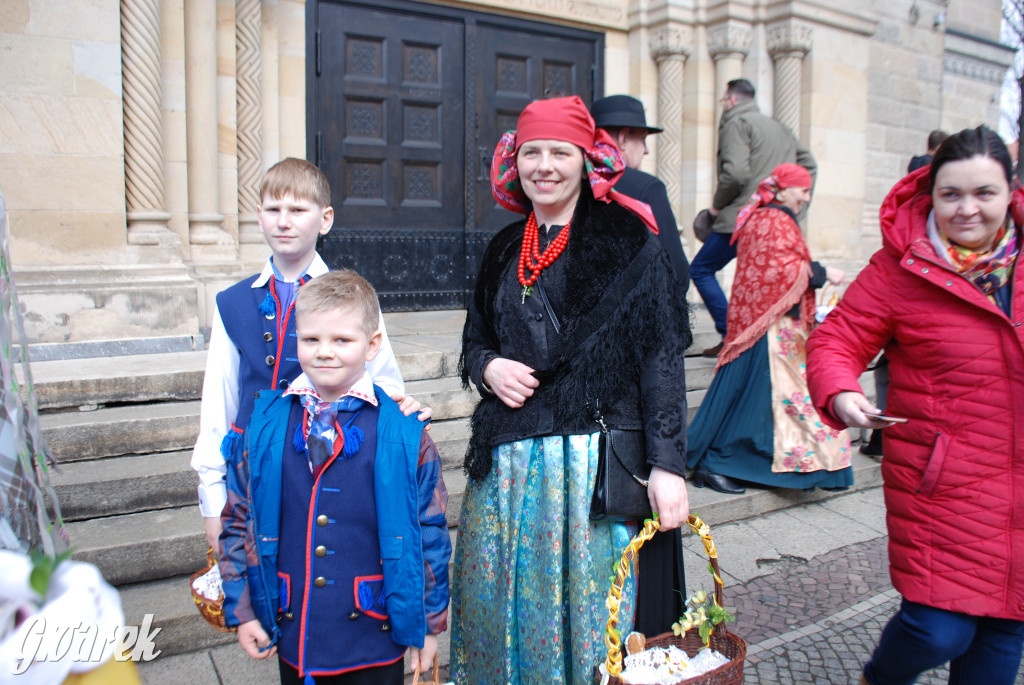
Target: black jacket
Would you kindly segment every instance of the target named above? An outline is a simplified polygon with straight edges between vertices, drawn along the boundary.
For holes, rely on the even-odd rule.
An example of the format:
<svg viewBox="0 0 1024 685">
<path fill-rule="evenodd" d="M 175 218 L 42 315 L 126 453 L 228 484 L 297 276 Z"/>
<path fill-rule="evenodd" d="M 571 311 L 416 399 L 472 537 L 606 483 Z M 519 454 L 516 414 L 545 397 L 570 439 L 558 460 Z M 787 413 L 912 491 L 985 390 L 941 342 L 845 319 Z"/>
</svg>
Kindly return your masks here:
<svg viewBox="0 0 1024 685">
<path fill-rule="evenodd" d="M 541 277 L 559 323 L 559 333 L 540 308 L 538 291 L 523 305 L 517 269 L 525 221 L 518 221 L 499 232 L 487 247 L 464 329 L 460 371 L 465 387 L 471 379 L 483 396 L 472 417 L 472 434 L 465 464 L 471 478 L 485 478 L 491 467 L 490 448 L 499 444 L 542 435 L 592 434 L 599 428 L 593 417 L 593 404 L 598 400 L 607 423 L 612 427 L 644 429 L 649 463 L 683 476 L 686 450 L 686 396 L 684 352 L 691 339 L 685 299 L 664 296 L 675 287 L 671 262 L 658 241 L 635 215 L 617 204 L 595 202 L 586 186 L 575 209 L 566 250 Z M 533 367 L 541 385 L 520 409 L 511 409 L 483 388 L 482 375 L 485 365 L 499 355 Z"/>
<path fill-rule="evenodd" d="M 685 297 L 690 281 L 690 265 L 683 250 L 676 221 L 669 202 L 665 185 L 656 176 L 627 167 L 613 189 L 630 197 L 646 203 L 651 207 L 659 230 L 658 239 L 669 256 L 682 291 L 682 296 Z"/>
</svg>

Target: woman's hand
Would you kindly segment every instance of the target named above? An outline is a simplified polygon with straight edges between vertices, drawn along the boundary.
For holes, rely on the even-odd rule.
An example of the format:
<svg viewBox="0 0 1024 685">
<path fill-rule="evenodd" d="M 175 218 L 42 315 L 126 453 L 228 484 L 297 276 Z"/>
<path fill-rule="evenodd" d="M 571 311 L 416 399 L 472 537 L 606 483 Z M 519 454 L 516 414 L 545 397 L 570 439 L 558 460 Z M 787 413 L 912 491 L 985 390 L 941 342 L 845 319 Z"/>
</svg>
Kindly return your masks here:
<svg viewBox="0 0 1024 685">
<path fill-rule="evenodd" d="M 871 429 L 881 429 L 893 424 L 870 415 L 880 413 L 880 409 L 872 405 L 870 401 L 860 392 L 846 391 L 836 395 L 833 400 L 832 410 L 836 417 L 847 426 Z"/>
<path fill-rule="evenodd" d="M 525 364 L 501 357 L 496 357 L 487 364 L 482 375 L 483 381 L 494 394 L 504 403 L 511 408 L 521 408 L 527 399 L 533 395 L 534 389 L 539 386 L 539 382 L 532 374 L 534 370 Z"/>
<path fill-rule="evenodd" d="M 416 669 L 418 663 L 418 669 L 421 674 L 425 674 L 429 673 L 432 667 L 434 657 L 437 651 L 437 636 L 432 634 L 426 634 L 424 640 L 424 645 L 422 649 L 418 649 L 413 646 L 410 650 L 410 664 L 411 668 Z"/>
<path fill-rule="evenodd" d="M 826 267 L 826 280 L 834 285 L 842 285 L 845 281 L 846 274 L 844 270 L 833 267 Z"/>
<path fill-rule="evenodd" d="M 686 521 L 689 514 L 688 495 L 684 478 L 671 472 L 656 466 L 651 469 L 648 488 L 648 494 L 652 510 L 659 514 L 660 530 L 671 530 L 679 527 Z"/>
<path fill-rule="evenodd" d="M 421 403 L 408 395 L 403 396 L 396 393 L 389 397 L 398 404 L 400 410 L 406 417 L 418 411 L 418 419 L 422 422 L 427 422 L 432 416 L 432 409 L 429 407 L 422 407 Z M 425 432 L 430 430 L 431 424 L 428 423 L 424 428 Z"/>
<path fill-rule="evenodd" d="M 239 643 L 245 652 L 254 659 L 265 659 L 276 654 L 276 645 L 271 647 L 269 638 L 258 621 L 254 619 L 238 626 L 237 637 Z"/>
</svg>

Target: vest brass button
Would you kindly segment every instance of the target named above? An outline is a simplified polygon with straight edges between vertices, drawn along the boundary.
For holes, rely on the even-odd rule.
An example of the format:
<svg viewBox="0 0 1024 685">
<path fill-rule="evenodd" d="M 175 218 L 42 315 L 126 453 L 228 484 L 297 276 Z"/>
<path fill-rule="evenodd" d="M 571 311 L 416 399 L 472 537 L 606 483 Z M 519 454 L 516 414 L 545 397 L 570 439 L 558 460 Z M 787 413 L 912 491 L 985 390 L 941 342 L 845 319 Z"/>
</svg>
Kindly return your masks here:
<svg viewBox="0 0 1024 685">
<path fill-rule="evenodd" d="M 388 632 L 392 629 L 389 623 L 386 622 L 381 625 L 380 631 L 384 632 Z"/>
<path fill-rule="evenodd" d="M 326 547 L 321 545 L 315 548 L 314 552 L 317 557 L 324 557 L 327 552 Z"/>
<path fill-rule="evenodd" d="M 323 577 L 317 577 L 314 581 L 314 585 L 319 588 L 320 588 L 324 587 L 327 583 L 326 579 Z"/>
<path fill-rule="evenodd" d="M 270 342 L 268 341 L 272 341 L 273 337 L 272 333 L 268 332 L 265 332 L 263 337 L 265 341 Z"/>
<path fill-rule="evenodd" d="M 269 366 L 273 366 L 275 362 L 275 359 L 273 355 L 268 355 L 265 359 L 266 364 Z"/>
<path fill-rule="evenodd" d="M 285 617 L 289 619 L 294 619 L 294 614 L 291 612 L 287 612 L 286 614 L 285 612 Z"/>
<path fill-rule="evenodd" d="M 317 525 L 322 527 L 328 525 L 328 517 L 325 515 L 319 515 L 316 520 Z"/>
<path fill-rule="evenodd" d="M 359 613 L 356 611 L 352 611 L 348 618 L 351 620 L 355 620 L 359 618 Z"/>
</svg>

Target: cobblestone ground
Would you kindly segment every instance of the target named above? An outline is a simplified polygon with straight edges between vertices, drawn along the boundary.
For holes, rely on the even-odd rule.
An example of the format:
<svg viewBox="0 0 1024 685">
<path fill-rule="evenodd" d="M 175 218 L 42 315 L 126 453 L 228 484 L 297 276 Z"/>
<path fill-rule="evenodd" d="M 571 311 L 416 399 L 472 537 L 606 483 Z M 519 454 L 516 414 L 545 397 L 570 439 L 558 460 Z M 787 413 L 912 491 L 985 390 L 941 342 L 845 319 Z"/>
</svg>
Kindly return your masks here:
<svg viewBox="0 0 1024 685">
<path fill-rule="evenodd" d="M 749 643 L 743 683 L 754 685 L 853 684 L 858 683 L 862 666 L 870 655 L 884 626 L 899 606 L 900 596 L 889 585 L 885 537 L 841 548 L 814 558 L 805 563 L 795 563 L 771 575 L 757 578 L 741 586 L 726 589 L 726 603 L 738 618 L 731 628 Z M 923 675 L 917 682 L 922 685 L 939 685 L 947 682 L 948 669 L 944 667 Z M 1024 672 L 1016 680 L 1017 685 L 1024 685 Z"/>
</svg>

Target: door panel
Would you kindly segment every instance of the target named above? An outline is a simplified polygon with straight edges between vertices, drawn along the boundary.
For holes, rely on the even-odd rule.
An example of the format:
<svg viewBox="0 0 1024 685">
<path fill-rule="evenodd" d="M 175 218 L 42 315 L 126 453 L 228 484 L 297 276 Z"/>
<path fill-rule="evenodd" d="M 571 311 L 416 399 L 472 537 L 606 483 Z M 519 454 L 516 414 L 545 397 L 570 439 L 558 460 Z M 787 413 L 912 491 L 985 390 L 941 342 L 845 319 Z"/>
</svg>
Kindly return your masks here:
<svg viewBox="0 0 1024 685">
<path fill-rule="evenodd" d="M 331 185 L 336 225 L 318 246 L 329 266 L 354 268 L 374 284 L 385 310 L 461 308 L 474 287 L 480 256 L 493 233 L 517 217 L 496 206 L 490 191 L 489 170 L 493 150 L 502 132 L 514 126 L 519 113 L 531 100 L 577 93 L 588 103 L 593 99 L 593 77 L 604 42 L 600 34 L 405 0 L 321 0 L 309 4 L 307 42 L 311 49 L 307 81 L 309 157 L 323 169 Z"/>
</svg>

